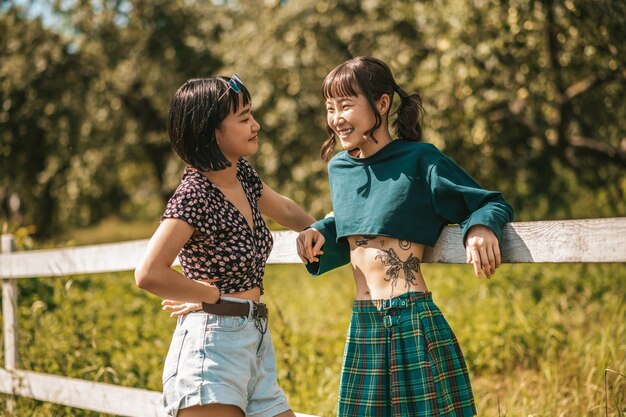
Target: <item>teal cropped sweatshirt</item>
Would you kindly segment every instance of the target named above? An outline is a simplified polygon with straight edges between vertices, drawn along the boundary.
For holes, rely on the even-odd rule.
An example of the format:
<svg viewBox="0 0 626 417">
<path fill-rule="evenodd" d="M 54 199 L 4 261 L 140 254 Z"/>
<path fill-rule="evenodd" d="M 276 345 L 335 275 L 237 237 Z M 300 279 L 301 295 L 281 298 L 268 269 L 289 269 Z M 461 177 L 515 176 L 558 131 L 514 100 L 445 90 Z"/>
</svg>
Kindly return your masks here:
<svg viewBox="0 0 626 417">
<path fill-rule="evenodd" d="M 346 151 L 338 152 L 329 163 L 328 168 L 334 217 L 328 217 L 310 225 L 323 234 L 325 241 L 320 261 L 307 264 L 308 271 L 316 276 L 348 263 L 350 259 L 350 250 L 346 237 L 353 235 L 370 235 L 385 236 L 427 245 L 434 246 L 444 226 L 448 224 L 460 224 L 464 241 L 471 226 L 482 225 L 489 227 L 501 242 L 501 231 L 504 224 L 513 220 L 513 210 L 499 192 L 485 190 L 468 174 L 432 144 L 396 139 L 371 156 L 363 158 L 354 158 Z"/>
</svg>

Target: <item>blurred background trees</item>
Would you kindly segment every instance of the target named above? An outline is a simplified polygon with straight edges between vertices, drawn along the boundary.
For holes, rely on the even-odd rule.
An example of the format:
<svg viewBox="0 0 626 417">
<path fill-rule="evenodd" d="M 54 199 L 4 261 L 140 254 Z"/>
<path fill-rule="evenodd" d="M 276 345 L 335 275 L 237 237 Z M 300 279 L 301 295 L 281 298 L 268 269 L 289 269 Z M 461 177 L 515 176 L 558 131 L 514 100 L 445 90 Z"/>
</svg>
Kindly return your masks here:
<svg viewBox="0 0 626 417">
<path fill-rule="evenodd" d="M 171 150 L 166 135 L 167 109 L 173 93 L 188 77 L 239 73 L 253 94 L 254 111 L 262 126 L 261 149 L 251 160 L 266 182 L 310 209 L 317 217 L 331 209 L 324 163 L 318 159 L 325 117 L 320 87 L 325 74 L 344 60 L 360 55 L 374 55 L 389 63 L 400 85 L 409 90 L 421 90 L 426 106 L 425 139 L 443 149 L 486 187 L 502 190 L 516 208 L 519 220 L 626 215 L 626 3 L 620 0 L 515 1 L 449 0 L 435 3 L 404 0 L 330 1 L 226 0 L 209 2 L 188 0 L 85 0 L 45 2 L 43 1 L 0 1 L 0 222 L 10 225 L 35 224 L 39 236 L 48 237 L 66 229 L 91 224 L 109 216 L 157 219 L 166 199 L 178 183 L 183 165 Z"/>
</svg>

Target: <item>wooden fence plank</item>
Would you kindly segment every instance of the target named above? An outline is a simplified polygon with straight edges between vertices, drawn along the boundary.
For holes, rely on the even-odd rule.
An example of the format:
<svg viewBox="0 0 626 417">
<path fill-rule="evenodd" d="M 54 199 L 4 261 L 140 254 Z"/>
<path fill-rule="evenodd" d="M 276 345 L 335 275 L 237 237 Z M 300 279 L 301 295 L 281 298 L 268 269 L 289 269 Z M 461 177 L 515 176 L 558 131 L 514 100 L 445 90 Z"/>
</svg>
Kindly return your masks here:
<svg viewBox="0 0 626 417">
<path fill-rule="evenodd" d="M 508 253 L 510 257 L 505 256 L 505 262 L 522 263 L 526 262 L 549 263 L 575 263 L 626 262 L 626 218 L 607 218 L 603 219 L 592 219 L 572 221 L 541 221 L 526 223 L 512 223 L 509 230 L 505 229 Z"/>
<path fill-rule="evenodd" d="M 18 252 L 8 255 L 0 255 L 0 276 L 5 277 L 19 278 L 59 276 L 88 273 L 124 271 L 134 269 L 141 257 L 147 245 L 147 239 L 109 244 L 94 245 L 70 248 Z"/>
<path fill-rule="evenodd" d="M 124 416 L 151 417 L 165 417 L 162 405 L 161 393 L 140 389 L 124 387 L 108 384 L 87 381 L 59 376 L 28 371 L 0 369 L 0 392 L 21 396 L 63 405 Z"/>
<path fill-rule="evenodd" d="M 17 282 L 13 279 L 2 279 L 2 296 L 3 330 L 4 360 L 4 367 L 8 369 L 17 369 L 19 360 L 18 338 L 17 303 L 18 294 L 17 289 Z M 3 234 L 0 237 L 0 253 L 12 253 L 15 248 L 15 241 L 13 235 Z M 11 398 L 6 401 L 6 408 L 8 413 L 11 414 L 15 411 L 15 401 Z"/>
<path fill-rule="evenodd" d="M 268 259 L 268 264 L 281 263 L 302 263 L 296 252 L 296 240 L 298 233 L 291 231 L 279 231 L 277 232 L 272 232 L 274 243 L 272 251 Z"/>
<path fill-rule="evenodd" d="M 511 263 L 544 262 L 626 262 L 626 218 L 608 218 L 602 219 L 525 222 L 512 223 L 505 226 L 503 233 L 503 261 Z M 148 240 L 126 242 L 59 249 L 22 252 L 0 255 L 0 276 L 6 278 L 20 278 L 69 275 L 76 274 L 134 270 L 145 249 Z M 423 263 L 465 263 L 465 255 L 458 226 L 446 226 L 435 247 L 427 249 Z M 275 238 L 274 249 L 268 261 L 270 263 L 300 263 L 295 248 L 295 231 L 272 232 Z"/>
<path fill-rule="evenodd" d="M 626 218 L 606 218 L 598 219 L 521 222 L 507 224 L 503 230 L 502 257 L 504 263 L 563 263 L 586 262 L 626 262 Z M 423 263 L 465 263 L 465 255 L 460 228 L 450 226 L 445 228 L 434 248 L 426 250 Z"/>
<path fill-rule="evenodd" d="M 154 391 L 119 386 L 29 371 L 0 369 L 0 393 L 11 394 L 67 406 L 123 416 L 136 417 L 166 417 L 162 404 L 162 393 Z M 312 415 L 295 413 L 297 417 L 318 417 Z"/>
<path fill-rule="evenodd" d="M 2 301 L 3 323 L 4 361 L 4 367 L 8 369 L 16 369 L 19 359 L 18 353 L 17 314 L 17 288 L 16 281 L 11 279 L 2 279 Z M 0 238 L 0 253 L 7 254 L 14 252 L 14 239 L 12 235 L 3 234 Z"/>
<path fill-rule="evenodd" d="M 18 354 L 17 313 L 17 287 L 16 280 L 2 279 L 2 301 L 3 323 L 4 362 L 5 369 L 13 369 L 17 368 L 19 358 Z"/>
<path fill-rule="evenodd" d="M 546 262 L 626 262 L 626 218 L 608 218 L 602 219 L 527 222 L 510 223 L 503 231 L 503 261 L 511 263 Z M 79 408 L 127 416 L 162 416 L 161 393 L 20 370 L 0 368 L 0 393 L 12 394 Z M 145 249 L 148 240 L 70 248 L 0 254 L 0 277 L 4 279 L 21 278 L 54 276 L 131 270 L 135 268 Z M 465 254 L 458 226 L 447 226 L 435 246 L 426 250 L 423 263 L 465 263 Z M 276 243 L 267 263 L 300 263 L 295 248 L 296 232 L 272 232 Z M 4 306 L 12 298 L 10 287 L 3 285 Z M 7 368 L 14 366 L 16 361 L 7 354 Z M 5 330 L 5 343 L 12 332 Z M 310 415 L 296 413 L 300 417 L 315 417 Z"/>
</svg>

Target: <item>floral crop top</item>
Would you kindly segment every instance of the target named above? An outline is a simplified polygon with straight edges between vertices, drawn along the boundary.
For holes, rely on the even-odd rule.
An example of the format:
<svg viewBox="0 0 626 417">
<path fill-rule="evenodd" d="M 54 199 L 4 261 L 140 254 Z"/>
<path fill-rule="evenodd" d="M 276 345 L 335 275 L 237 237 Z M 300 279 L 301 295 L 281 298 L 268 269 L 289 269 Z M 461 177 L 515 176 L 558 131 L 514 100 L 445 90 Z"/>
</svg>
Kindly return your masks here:
<svg viewBox="0 0 626 417">
<path fill-rule="evenodd" d="M 215 284 L 224 295 L 248 290 L 258 286 L 263 294 L 263 277 L 265 264 L 273 246 L 272 236 L 258 208 L 258 200 L 261 196 L 263 188 L 260 178 L 247 160 L 240 158 L 237 164 L 237 177 L 242 185 L 251 207 L 254 229 L 252 230 L 242 214 L 222 193 L 214 184 L 199 171 L 191 167 L 185 169 L 180 184 L 168 202 L 162 218 L 182 219 L 199 231 L 187 241 L 178 256 L 185 276 L 191 279 L 220 279 Z"/>
</svg>

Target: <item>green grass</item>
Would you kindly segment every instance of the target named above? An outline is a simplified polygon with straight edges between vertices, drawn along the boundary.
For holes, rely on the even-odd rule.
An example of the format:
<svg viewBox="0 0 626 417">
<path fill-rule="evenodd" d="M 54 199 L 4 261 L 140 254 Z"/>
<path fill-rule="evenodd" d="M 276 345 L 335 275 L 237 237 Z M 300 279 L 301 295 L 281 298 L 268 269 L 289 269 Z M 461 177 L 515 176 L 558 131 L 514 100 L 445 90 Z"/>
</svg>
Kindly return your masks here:
<svg viewBox="0 0 626 417">
<path fill-rule="evenodd" d="M 468 266 L 423 265 L 424 272 L 435 301 L 443 311 L 459 339 L 470 369 L 479 415 L 538 417 L 569 416 L 605 416 L 604 371 L 608 368 L 626 374 L 626 269 L 623 264 L 525 265 L 503 265 L 492 280 L 474 278 Z M 19 280 L 19 331 L 21 368 L 84 379 L 155 390 L 161 390 L 161 370 L 175 321 L 162 312 L 157 298 L 136 288 L 131 272 L 111 274 Z M 270 325 L 276 349 L 280 381 L 295 411 L 331 417 L 335 410 L 343 345 L 349 319 L 354 286 L 349 268 L 345 267 L 319 278 L 310 278 L 301 265 L 269 265 L 265 278 L 266 302 L 270 308 Z M 113 219 L 96 228 L 64 237 L 72 244 L 100 243 L 148 237 L 155 227 L 154 223 L 129 224 Z M 98 416 L 102 414 L 17 397 L 16 416 Z M 610 372 L 607 376 L 609 416 L 626 416 L 626 379 Z M 0 395 L 0 416 L 8 396 Z"/>
<path fill-rule="evenodd" d="M 468 266 L 425 265 L 424 270 L 435 299 L 457 334 L 467 359 L 481 416 L 605 416 L 604 368 L 610 368 L 623 373 L 626 369 L 626 272 L 623 265 L 504 265 L 491 281 L 474 279 Z M 135 288 L 131 272 L 66 278 L 20 280 L 19 312 L 21 368 L 128 386 L 160 390 L 161 367 L 175 322 L 160 310 L 159 299 Z M 301 265 L 271 265 L 266 273 L 267 302 L 271 310 L 271 329 L 276 347 L 280 381 L 295 411 L 327 416 L 334 413 L 345 332 L 348 324 L 353 287 L 349 269 L 345 268 L 317 279 L 309 278 Z M 100 414 L 19 398 L 16 416 L 95 416 Z M 612 373 L 609 378 L 609 415 L 624 415 L 626 404 L 626 381 Z M 5 396 L 0 396 L 0 409 L 4 409 Z"/>
<path fill-rule="evenodd" d="M 505 265 L 491 281 L 474 279 L 467 266 L 425 265 L 425 273 L 435 299 L 455 331 L 467 358 L 474 384 L 479 416 L 572 416 L 605 415 L 603 377 L 607 367 L 623 372 L 626 368 L 626 273 L 622 265 Z M 345 269 L 318 279 L 304 278 L 299 268 L 290 266 L 271 267 L 267 282 L 271 303 L 280 304 L 282 318 L 272 322 L 276 348 L 280 355 L 281 384 L 288 390 L 294 410 L 332 416 L 336 400 L 336 390 L 353 286 L 349 271 Z M 626 380 L 611 375 L 610 387 L 622 412 L 626 412 Z"/>
</svg>

